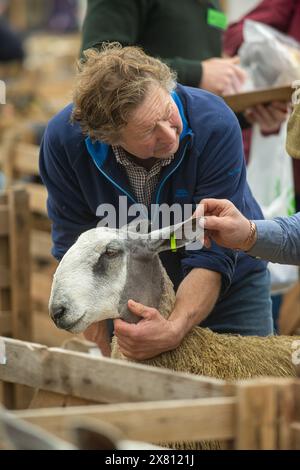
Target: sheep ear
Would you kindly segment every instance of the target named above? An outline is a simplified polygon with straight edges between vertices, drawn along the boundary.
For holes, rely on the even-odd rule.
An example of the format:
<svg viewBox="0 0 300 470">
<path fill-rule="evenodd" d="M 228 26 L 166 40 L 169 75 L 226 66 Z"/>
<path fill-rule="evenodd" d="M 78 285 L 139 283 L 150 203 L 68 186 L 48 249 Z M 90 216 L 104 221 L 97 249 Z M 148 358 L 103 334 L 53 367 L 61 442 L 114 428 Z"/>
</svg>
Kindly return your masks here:
<svg viewBox="0 0 300 470">
<path fill-rule="evenodd" d="M 190 250 L 198 250 L 203 247 L 204 231 L 203 217 L 191 217 L 184 222 L 155 231 L 154 231 L 149 234 L 148 243 L 149 247 L 155 251 L 160 252 L 168 250 L 176 251 L 179 248 L 188 245 Z"/>
<path fill-rule="evenodd" d="M 139 234 L 147 234 L 149 233 L 149 229 L 151 225 L 149 219 L 141 218 L 137 218 L 128 224 L 121 227 L 120 232 L 121 232 L 125 234 L 129 232 L 132 234 L 132 233 Z"/>
</svg>

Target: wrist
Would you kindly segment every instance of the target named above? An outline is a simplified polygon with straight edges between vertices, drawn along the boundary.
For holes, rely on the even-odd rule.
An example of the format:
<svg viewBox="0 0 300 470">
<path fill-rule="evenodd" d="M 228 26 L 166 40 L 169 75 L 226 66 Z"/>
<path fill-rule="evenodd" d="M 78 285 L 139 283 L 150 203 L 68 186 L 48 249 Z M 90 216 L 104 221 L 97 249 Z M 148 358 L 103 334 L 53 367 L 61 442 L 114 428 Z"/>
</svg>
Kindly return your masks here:
<svg viewBox="0 0 300 470">
<path fill-rule="evenodd" d="M 168 320 L 170 322 L 171 332 L 171 340 L 175 346 L 176 347 L 180 344 L 193 325 L 190 325 L 186 313 L 181 312 L 177 312 L 174 310 L 170 316 Z"/>
<path fill-rule="evenodd" d="M 242 245 L 242 246 L 238 248 L 246 252 L 250 250 L 254 245 L 256 243 L 257 237 L 257 229 L 256 225 L 253 221 L 249 220 L 249 231 L 246 239 Z"/>
</svg>

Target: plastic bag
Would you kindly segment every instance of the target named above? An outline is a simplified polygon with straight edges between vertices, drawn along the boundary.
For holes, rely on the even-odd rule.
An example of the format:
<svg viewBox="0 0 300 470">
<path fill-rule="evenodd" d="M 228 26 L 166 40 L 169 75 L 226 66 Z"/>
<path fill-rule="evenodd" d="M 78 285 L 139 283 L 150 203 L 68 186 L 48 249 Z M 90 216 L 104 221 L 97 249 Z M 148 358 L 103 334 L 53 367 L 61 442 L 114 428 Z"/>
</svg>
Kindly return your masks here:
<svg viewBox="0 0 300 470">
<path fill-rule="evenodd" d="M 243 33 L 244 41 L 238 52 L 240 59 L 242 68 L 245 69 L 248 75 L 248 79 L 244 85 L 243 90 L 249 91 L 261 88 L 267 88 L 291 84 L 295 80 L 299 78 L 300 74 L 300 43 L 288 36 L 265 24 L 251 20 L 246 20 L 244 23 Z"/>
<path fill-rule="evenodd" d="M 277 216 L 286 216 L 291 215 L 295 212 L 294 191 L 292 160 L 288 155 L 285 149 L 285 145 L 287 122 L 281 126 L 281 130 L 277 135 L 263 136 L 260 131 L 258 125 L 254 125 L 250 153 L 250 161 L 248 166 L 247 177 L 248 182 L 254 196 L 261 206 L 265 219 L 271 219 Z M 298 266 L 284 265 L 270 263 L 268 265 L 271 275 L 271 280 L 272 294 L 277 294 L 282 293 L 289 289 L 292 285 L 298 281 Z"/>
</svg>

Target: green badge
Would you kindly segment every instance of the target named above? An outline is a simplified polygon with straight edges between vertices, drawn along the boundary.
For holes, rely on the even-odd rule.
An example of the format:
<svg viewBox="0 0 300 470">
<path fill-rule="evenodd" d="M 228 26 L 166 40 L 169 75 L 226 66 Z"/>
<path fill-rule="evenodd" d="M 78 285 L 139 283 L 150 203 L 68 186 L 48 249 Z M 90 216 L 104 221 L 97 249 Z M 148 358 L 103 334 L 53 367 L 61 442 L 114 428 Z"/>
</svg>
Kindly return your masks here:
<svg viewBox="0 0 300 470">
<path fill-rule="evenodd" d="M 170 238 L 170 247 L 172 252 L 176 252 L 177 250 L 176 239 L 175 234 L 172 234 Z"/>
<path fill-rule="evenodd" d="M 226 15 L 222 12 L 214 9 L 209 8 L 208 11 L 207 19 L 207 23 L 211 26 L 216 27 L 223 30 L 226 30 L 228 24 Z"/>
</svg>

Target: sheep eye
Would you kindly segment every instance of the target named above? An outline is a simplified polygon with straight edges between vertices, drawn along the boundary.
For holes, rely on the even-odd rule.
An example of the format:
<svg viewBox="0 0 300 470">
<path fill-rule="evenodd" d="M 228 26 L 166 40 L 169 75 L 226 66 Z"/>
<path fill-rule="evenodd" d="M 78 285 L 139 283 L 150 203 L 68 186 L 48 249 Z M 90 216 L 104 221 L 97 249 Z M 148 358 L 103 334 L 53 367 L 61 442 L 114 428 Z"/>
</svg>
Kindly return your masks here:
<svg viewBox="0 0 300 470">
<path fill-rule="evenodd" d="M 93 272 L 97 275 L 103 276 L 107 272 L 108 272 L 111 266 L 113 266 L 112 260 L 117 259 L 120 254 L 122 253 L 122 249 L 118 247 L 112 246 L 111 247 L 107 247 L 106 250 L 101 253 L 97 261 L 93 267 Z"/>
<path fill-rule="evenodd" d="M 120 250 L 109 248 L 108 247 L 104 253 L 105 256 L 111 258 L 116 256 L 120 254 Z"/>
</svg>

